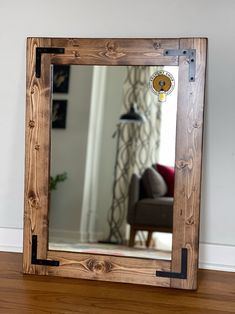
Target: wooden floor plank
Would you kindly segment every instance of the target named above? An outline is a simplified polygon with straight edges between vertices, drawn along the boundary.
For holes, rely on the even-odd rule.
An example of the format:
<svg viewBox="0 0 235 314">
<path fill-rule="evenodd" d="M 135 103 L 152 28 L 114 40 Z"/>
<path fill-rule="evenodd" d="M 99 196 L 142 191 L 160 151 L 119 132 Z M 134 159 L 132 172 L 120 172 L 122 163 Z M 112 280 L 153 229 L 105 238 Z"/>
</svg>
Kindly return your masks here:
<svg viewBox="0 0 235 314">
<path fill-rule="evenodd" d="M 106 314 L 114 313 L 119 314 L 175 314 L 179 313 L 192 314 L 200 313 L 205 314 L 222 314 L 235 313 L 235 273 L 231 273 L 201 270 L 199 272 L 199 287 L 197 291 L 185 291 L 173 289 L 151 287 L 147 286 L 113 283 L 53 277 L 35 276 L 22 274 L 22 255 L 15 253 L 0 253 L 0 313 L 25 314 L 63 313 Z"/>
</svg>

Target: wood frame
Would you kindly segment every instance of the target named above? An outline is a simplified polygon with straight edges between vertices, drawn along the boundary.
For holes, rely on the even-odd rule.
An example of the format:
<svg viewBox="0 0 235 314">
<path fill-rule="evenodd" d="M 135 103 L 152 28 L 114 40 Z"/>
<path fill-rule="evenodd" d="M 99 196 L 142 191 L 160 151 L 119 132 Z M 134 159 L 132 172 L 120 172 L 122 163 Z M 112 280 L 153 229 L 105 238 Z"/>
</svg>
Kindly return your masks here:
<svg viewBox="0 0 235 314">
<path fill-rule="evenodd" d="M 207 38 L 145 39 L 89 39 L 67 38 L 27 38 L 27 94 L 26 127 L 25 191 L 24 238 L 23 269 L 24 273 L 44 275 L 54 275 L 58 276 L 122 282 L 188 289 L 196 289 L 197 284 L 199 221 L 202 145 L 204 93 L 206 62 Z M 175 183 L 173 219 L 173 249 L 171 261 L 159 260 L 150 260 L 137 258 L 52 251 L 48 251 L 48 199 L 50 140 L 50 113 L 51 87 L 50 64 L 124 65 L 179 65 L 179 82 L 176 141 Z M 194 82 L 189 82 L 189 63 L 188 56 L 167 56 L 163 54 L 165 49 L 196 49 L 196 77 Z M 64 47 L 64 54 L 41 53 L 41 74 L 39 78 L 35 76 L 36 47 Z M 156 271 L 177 273 L 181 271 L 182 248 L 187 251 L 187 278 L 173 278 L 156 276 Z M 32 235 L 37 236 L 37 244 L 36 259 L 32 252 Z M 42 265 L 43 260 L 55 260 L 59 262 L 59 266 Z M 36 260 L 38 264 L 31 263 Z"/>
</svg>

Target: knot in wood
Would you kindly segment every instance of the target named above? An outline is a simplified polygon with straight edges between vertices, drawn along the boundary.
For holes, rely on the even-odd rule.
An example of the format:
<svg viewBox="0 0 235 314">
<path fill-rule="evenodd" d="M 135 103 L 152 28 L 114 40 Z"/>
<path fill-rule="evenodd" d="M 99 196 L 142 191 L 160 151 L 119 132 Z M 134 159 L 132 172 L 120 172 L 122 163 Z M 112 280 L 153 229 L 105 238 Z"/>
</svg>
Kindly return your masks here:
<svg viewBox="0 0 235 314">
<path fill-rule="evenodd" d="M 186 224 L 189 225 L 193 225 L 194 224 L 194 220 L 193 216 L 191 216 L 186 220 Z"/>
<path fill-rule="evenodd" d="M 31 94 L 34 94 L 35 90 L 33 86 L 31 89 Z"/>
<path fill-rule="evenodd" d="M 76 50 L 72 53 L 74 53 L 74 55 L 76 58 L 80 57 L 80 55 L 78 51 Z"/>
<path fill-rule="evenodd" d="M 196 128 L 200 128 L 201 124 L 197 121 L 196 120 L 193 124 L 193 127 Z"/>
<path fill-rule="evenodd" d="M 28 125 L 29 125 L 30 128 L 34 128 L 35 126 L 35 121 L 31 120 L 30 120 Z"/>
<path fill-rule="evenodd" d="M 99 261 L 94 259 L 90 259 L 87 263 L 87 266 L 90 271 L 98 273 L 107 273 L 111 271 L 112 269 L 112 264 L 110 262 L 106 261 Z"/>
<path fill-rule="evenodd" d="M 34 146 L 35 150 L 39 151 L 40 147 L 40 146 L 41 145 L 37 144 Z"/>
<path fill-rule="evenodd" d="M 39 203 L 38 199 L 32 196 L 31 197 L 30 196 L 28 200 L 30 208 L 35 209 L 37 209 L 39 207 Z"/>
<path fill-rule="evenodd" d="M 176 164 L 177 164 L 177 167 L 181 169 L 185 168 L 188 164 L 187 161 L 183 160 L 179 160 Z"/>
<path fill-rule="evenodd" d="M 110 52 L 114 52 L 116 50 L 115 45 L 114 43 L 110 42 L 107 44 L 107 50 Z"/>
<path fill-rule="evenodd" d="M 161 43 L 159 42 L 154 42 L 153 46 L 155 50 L 156 49 L 160 49 L 161 47 Z"/>
<path fill-rule="evenodd" d="M 180 169 L 183 169 L 187 167 L 190 169 L 192 168 L 192 159 L 188 160 L 184 160 L 182 159 L 176 162 L 176 167 Z"/>
</svg>

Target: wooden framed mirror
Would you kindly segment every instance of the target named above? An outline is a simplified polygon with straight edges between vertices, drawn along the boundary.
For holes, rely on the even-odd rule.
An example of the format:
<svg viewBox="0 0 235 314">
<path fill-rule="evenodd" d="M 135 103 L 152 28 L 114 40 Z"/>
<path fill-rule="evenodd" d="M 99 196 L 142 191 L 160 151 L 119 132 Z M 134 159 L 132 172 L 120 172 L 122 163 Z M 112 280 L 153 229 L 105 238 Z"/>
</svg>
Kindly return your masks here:
<svg viewBox="0 0 235 314">
<path fill-rule="evenodd" d="M 204 96 L 207 40 L 203 38 L 153 39 L 91 39 L 69 38 L 27 38 L 27 91 L 24 236 L 23 273 L 122 282 L 196 290 L 197 282 L 202 145 Z"/>
</svg>

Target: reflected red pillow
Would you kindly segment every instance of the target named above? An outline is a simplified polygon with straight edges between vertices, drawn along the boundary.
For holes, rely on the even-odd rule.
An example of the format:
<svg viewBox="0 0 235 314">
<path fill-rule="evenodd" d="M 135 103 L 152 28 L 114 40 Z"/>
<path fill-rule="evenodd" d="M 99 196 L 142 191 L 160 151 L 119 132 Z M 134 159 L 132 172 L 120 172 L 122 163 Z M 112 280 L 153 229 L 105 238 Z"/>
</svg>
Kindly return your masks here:
<svg viewBox="0 0 235 314">
<path fill-rule="evenodd" d="M 167 185 L 168 189 L 166 196 L 170 196 L 173 197 L 174 195 L 174 179 L 175 171 L 174 167 L 167 166 L 159 164 L 156 165 L 156 170 L 161 174 L 165 181 Z"/>
</svg>

